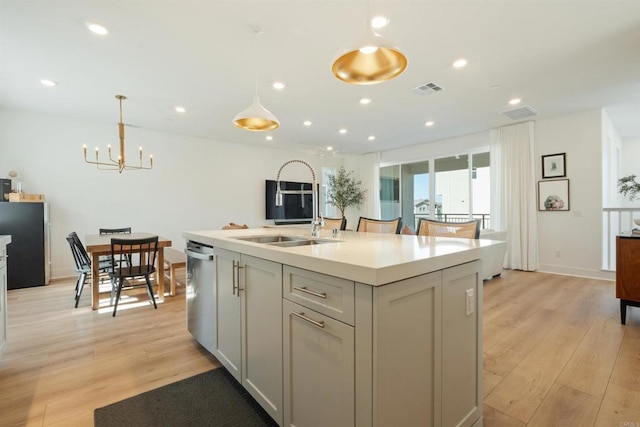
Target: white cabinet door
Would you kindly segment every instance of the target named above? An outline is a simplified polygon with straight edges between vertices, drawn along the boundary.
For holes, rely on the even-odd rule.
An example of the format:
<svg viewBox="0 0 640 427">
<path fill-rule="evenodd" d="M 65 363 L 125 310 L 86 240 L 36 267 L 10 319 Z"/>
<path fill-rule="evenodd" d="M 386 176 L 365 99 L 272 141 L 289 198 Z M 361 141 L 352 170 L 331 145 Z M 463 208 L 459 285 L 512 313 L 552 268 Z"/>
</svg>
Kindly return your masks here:
<svg viewBox="0 0 640 427">
<path fill-rule="evenodd" d="M 240 293 L 238 289 L 238 281 L 240 254 L 219 248 L 214 248 L 215 267 L 215 306 L 214 306 L 216 322 L 215 344 L 214 355 L 240 383 L 241 380 L 241 304 Z"/>
<path fill-rule="evenodd" d="M 354 328 L 343 323 L 284 299 L 282 320 L 284 327 L 283 335 L 284 343 L 284 426 L 355 426 Z"/>
<path fill-rule="evenodd" d="M 440 423 L 441 399 L 441 332 L 441 272 L 435 272 L 400 281 L 374 289 L 373 334 L 373 345 L 374 425 L 385 426 L 451 426 Z"/>
<path fill-rule="evenodd" d="M 282 264 L 241 254 L 240 288 L 242 307 L 242 384 L 245 388 L 278 424 L 282 426 Z"/>
<path fill-rule="evenodd" d="M 482 279 L 480 275 L 480 262 L 477 261 L 446 269 L 442 272 L 443 280 L 443 316 L 442 373 L 442 426 L 471 426 L 482 414 L 482 392 L 481 388 L 482 360 L 482 322 L 481 318 L 482 302 Z"/>
</svg>

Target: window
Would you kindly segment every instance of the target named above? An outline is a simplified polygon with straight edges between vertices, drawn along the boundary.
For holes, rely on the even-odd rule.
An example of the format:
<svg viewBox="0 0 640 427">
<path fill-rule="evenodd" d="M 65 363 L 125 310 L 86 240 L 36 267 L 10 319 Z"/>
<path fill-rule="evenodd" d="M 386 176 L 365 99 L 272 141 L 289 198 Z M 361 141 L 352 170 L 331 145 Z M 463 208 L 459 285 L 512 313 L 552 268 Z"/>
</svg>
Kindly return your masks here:
<svg viewBox="0 0 640 427">
<path fill-rule="evenodd" d="M 380 195 L 382 218 L 389 219 L 402 216 L 402 223 L 415 229 L 420 218 L 430 218 L 445 221 L 465 221 L 471 218 L 481 219 L 481 228 L 490 228 L 490 160 L 488 152 L 443 157 L 420 162 L 381 167 L 380 172 Z"/>
</svg>

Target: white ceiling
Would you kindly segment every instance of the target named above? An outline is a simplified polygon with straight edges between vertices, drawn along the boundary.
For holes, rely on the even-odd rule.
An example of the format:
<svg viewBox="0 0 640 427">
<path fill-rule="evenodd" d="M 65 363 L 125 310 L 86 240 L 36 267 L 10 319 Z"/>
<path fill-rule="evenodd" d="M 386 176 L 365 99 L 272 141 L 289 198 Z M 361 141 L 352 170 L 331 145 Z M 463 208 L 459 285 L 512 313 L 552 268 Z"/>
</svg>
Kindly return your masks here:
<svg viewBox="0 0 640 427">
<path fill-rule="evenodd" d="M 612 106 L 608 111 L 624 137 L 640 135 L 640 1 L 597 0 L 423 1 L 307 0 L 271 1 L 142 1 L 138 0 L 64 1 L 0 0 L 1 85 L 0 107 L 48 113 L 107 123 L 118 122 L 117 94 L 125 94 L 124 122 L 143 128 L 222 141 L 286 148 L 321 150 L 331 144 L 339 154 L 361 153 L 430 142 L 514 123 L 500 112 L 513 108 L 506 102 L 516 96 L 539 112 L 537 119 L 593 108 Z M 390 24 L 379 33 L 392 40 L 409 59 L 407 71 L 392 81 L 370 86 L 350 85 L 339 81 L 329 72 L 333 58 L 342 48 L 364 36 L 368 6 L 372 15 L 381 12 L 390 18 Z M 234 115 L 251 104 L 256 84 L 263 105 L 278 117 L 282 127 L 270 133 L 274 141 L 265 141 L 266 133 L 241 130 L 232 125 Z M 410 89 L 431 81 L 445 89 L 429 96 L 415 95 Z M 102 38 L 89 32 L 84 21 L 103 23 L 111 32 Z M 451 63 L 462 56 L 470 63 L 465 69 L 453 69 Z M 44 77 L 59 82 L 53 89 L 42 86 L 38 81 Z M 287 88 L 278 92 L 270 86 L 276 79 L 284 82 Z M 182 116 L 173 111 L 177 104 L 188 109 Z M 363 96 L 374 100 L 365 107 L 358 103 Z M 262 27 L 262 35 L 255 35 L 253 26 Z M 436 123 L 429 129 L 423 124 L 429 119 Z M 337 134 L 340 127 L 349 129 L 346 135 Z M 301 123 L 308 119 L 314 124 L 307 128 Z M 374 143 L 367 140 L 369 135 L 376 135 Z"/>
</svg>

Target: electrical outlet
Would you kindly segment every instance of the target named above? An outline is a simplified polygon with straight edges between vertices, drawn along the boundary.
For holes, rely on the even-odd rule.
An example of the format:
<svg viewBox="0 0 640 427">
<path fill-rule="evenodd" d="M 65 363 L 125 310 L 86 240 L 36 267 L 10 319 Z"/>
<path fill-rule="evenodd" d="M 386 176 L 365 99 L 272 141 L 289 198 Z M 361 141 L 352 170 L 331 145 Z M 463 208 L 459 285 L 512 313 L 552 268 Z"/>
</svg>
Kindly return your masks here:
<svg viewBox="0 0 640 427">
<path fill-rule="evenodd" d="M 466 316 L 467 315 L 468 316 L 472 314 L 474 312 L 475 304 L 474 289 L 469 289 L 465 291 Z"/>
</svg>

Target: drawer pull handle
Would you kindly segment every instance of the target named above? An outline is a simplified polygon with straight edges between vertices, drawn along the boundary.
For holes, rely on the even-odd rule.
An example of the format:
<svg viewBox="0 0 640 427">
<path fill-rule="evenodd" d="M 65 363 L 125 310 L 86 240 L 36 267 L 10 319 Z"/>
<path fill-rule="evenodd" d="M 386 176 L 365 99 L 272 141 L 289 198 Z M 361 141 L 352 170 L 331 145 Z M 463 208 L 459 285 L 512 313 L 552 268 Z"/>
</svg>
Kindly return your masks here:
<svg viewBox="0 0 640 427">
<path fill-rule="evenodd" d="M 291 314 L 318 327 L 323 328 L 324 328 L 324 321 L 316 321 L 307 317 L 306 317 L 304 312 L 301 313 L 291 312 Z"/>
<path fill-rule="evenodd" d="M 302 287 L 298 287 L 294 286 L 293 289 L 299 291 L 315 296 L 321 298 L 325 299 L 327 298 L 327 294 L 323 292 L 323 293 L 316 292 L 308 289 L 307 288 L 306 286 Z"/>
</svg>

